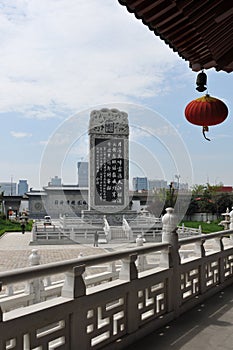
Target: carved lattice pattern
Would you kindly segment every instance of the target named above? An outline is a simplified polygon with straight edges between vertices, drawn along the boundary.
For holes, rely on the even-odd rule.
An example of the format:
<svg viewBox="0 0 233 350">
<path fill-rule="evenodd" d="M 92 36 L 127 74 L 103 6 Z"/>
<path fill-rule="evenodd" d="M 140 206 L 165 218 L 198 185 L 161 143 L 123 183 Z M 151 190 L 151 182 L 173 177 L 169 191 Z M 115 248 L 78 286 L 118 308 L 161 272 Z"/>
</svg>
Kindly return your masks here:
<svg viewBox="0 0 233 350">
<path fill-rule="evenodd" d="M 210 288 L 219 283 L 219 265 L 218 261 L 212 261 L 205 264 L 205 271 L 206 287 Z"/>
<path fill-rule="evenodd" d="M 118 338 L 126 333 L 126 309 L 125 300 L 123 297 L 107 303 L 104 303 L 95 308 L 88 310 L 87 317 L 87 335 L 89 339 L 90 346 L 94 349 L 95 347 L 99 348 L 98 344 L 99 345 L 103 346 L 104 343 L 111 339 L 111 342 L 114 338 Z"/>
<path fill-rule="evenodd" d="M 198 294 L 199 290 L 199 282 L 200 284 L 199 277 L 199 270 L 197 269 L 193 269 L 181 274 L 181 287 L 182 299 L 185 300 L 194 296 Z"/>
<path fill-rule="evenodd" d="M 165 281 L 163 281 L 155 285 L 152 285 L 148 286 L 142 290 L 138 290 L 138 308 L 140 323 L 141 324 L 148 321 L 148 320 L 159 316 L 165 313 L 167 308 L 166 291 L 167 290 Z"/>
<path fill-rule="evenodd" d="M 64 320 L 61 320 L 51 324 L 43 325 L 43 328 L 39 328 L 35 329 L 35 328 L 28 333 L 17 334 L 17 337 L 13 337 L 10 339 L 4 338 L 4 335 L 1 335 L 4 346 L 3 348 L 7 350 L 12 349 L 23 350 L 27 349 L 28 350 L 41 350 L 45 349 L 52 350 L 59 349 L 59 350 L 63 349 L 67 349 L 69 336 L 68 323 L 68 319 Z"/>
<path fill-rule="evenodd" d="M 228 278 L 232 276 L 233 274 L 233 255 L 230 255 L 224 258 L 224 274 L 225 278 Z"/>
</svg>

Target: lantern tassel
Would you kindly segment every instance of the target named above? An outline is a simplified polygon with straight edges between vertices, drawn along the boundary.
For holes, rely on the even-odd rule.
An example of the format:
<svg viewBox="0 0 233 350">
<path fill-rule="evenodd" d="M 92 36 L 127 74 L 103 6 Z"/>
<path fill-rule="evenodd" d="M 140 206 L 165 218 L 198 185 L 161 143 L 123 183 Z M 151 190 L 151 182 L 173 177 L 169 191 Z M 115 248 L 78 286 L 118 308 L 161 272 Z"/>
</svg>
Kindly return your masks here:
<svg viewBox="0 0 233 350">
<path fill-rule="evenodd" d="M 205 139 L 209 141 L 212 141 L 210 139 L 206 137 L 205 132 L 208 132 L 209 130 L 208 126 L 203 126 L 202 132 Z"/>
</svg>

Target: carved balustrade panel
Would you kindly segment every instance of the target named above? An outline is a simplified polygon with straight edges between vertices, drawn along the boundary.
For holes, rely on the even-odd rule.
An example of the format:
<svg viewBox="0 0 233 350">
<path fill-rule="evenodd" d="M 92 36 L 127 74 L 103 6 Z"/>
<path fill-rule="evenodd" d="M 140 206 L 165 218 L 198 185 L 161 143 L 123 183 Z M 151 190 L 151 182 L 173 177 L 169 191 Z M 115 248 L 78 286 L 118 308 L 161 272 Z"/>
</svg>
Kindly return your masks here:
<svg viewBox="0 0 233 350">
<path fill-rule="evenodd" d="M 199 269 L 197 268 L 193 268 L 181 274 L 181 297 L 183 301 L 185 301 L 189 299 L 195 297 L 193 296 L 198 295 L 200 287 L 200 278 Z"/>
<path fill-rule="evenodd" d="M 218 260 L 209 260 L 205 265 L 205 275 L 206 285 L 207 289 L 211 288 L 219 283 L 219 264 Z"/>
<path fill-rule="evenodd" d="M 226 279 L 232 277 L 233 273 L 233 255 L 229 255 L 224 258 L 224 275 Z"/>
<path fill-rule="evenodd" d="M 1 338 L 0 347 L 2 349 L 28 350 L 55 349 L 69 349 L 69 332 L 70 328 L 69 319 L 69 314 L 63 319 L 57 320 L 53 323 L 44 321 L 47 320 L 40 317 L 35 318 L 35 313 L 32 318 L 31 325 L 27 325 L 27 321 L 24 328 L 23 325 L 24 321 L 19 319 L 14 321 L 17 330 L 13 327 L 11 327 L 11 332 L 8 326 L 8 332 L 1 334 Z M 18 321 L 18 327 L 16 326 Z M 15 333 L 18 336 L 14 336 Z"/>
<path fill-rule="evenodd" d="M 103 302 L 92 308 L 87 311 L 86 330 L 86 334 L 90 348 L 94 349 L 104 345 L 104 344 L 114 340 L 114 338 L 118 339 L 126 333 L 127 324 L 126 315 L 126 295 L 122 295 L 122 296 L 116 299 L 109 300 L 106 302 L 103 297 Z"/>
<path fill-rule="evenodd" d="M 138 290 L 138 299 L 137 306 L 138 304 L 139 321 L 140 325 L 167 312 L 167 279 L 163 279 L 160 283 L 154 284 L 150 284 L 146 285 L 143 289 Z"/>
</svg>

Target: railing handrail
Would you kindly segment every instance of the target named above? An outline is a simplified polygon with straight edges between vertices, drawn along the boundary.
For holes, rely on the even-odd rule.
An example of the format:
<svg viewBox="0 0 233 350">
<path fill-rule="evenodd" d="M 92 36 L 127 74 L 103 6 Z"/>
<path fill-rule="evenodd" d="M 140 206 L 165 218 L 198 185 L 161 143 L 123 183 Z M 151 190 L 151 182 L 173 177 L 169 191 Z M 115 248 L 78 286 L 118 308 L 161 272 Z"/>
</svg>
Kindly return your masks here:
<svg viewBox="0 0 233 350">
<path fill-rule="evenodd" d="M 35 266 L 24 268 L 16 269 L 12 271 L 6 271 L 0 274 L 0 282 L 4 285 L 23 281 L 27 279 L 32 279 L 38 277 L 46 276 L 52 274 L 56 274 L 63 273 L 74 268 L 75 266 L 82 265 L 89 266 L 96 265 L 116 260 L 120 260 L 128 257 L 133 254 L 137 255 L 160 251 L 165 250 L 170 248 L 170 244 L 166 243 L 155 243 L 149 247 L 141 247 L 133 248 L 118 252 L 113 252 L 96 255 L 92 255 L 85 257 L 74 259 L 57 262 L 50 263 L 43 265 Z M 184 245 L 192 243 L 204 241 L 224 236 L 229 234 L 233 234 L 233 230 L 225 230 L 213 233 L 207 234 L 202 234 L 197 236 L 179 239 L 180 245 Z"/>
<path fill-rule="evenodd" d="M 83 257 L 64 261 L 50 263 L 43 265 L 34 266 L 25 268 L 16 269 L 12 271 L 6 271 L 0 274 L 0 282 L 3 285 L 11 284 L 19 282 L 53 274 L 63 273 L 74 268 L 74 267 L 82 265 L 89 266 L 101 264 L 117 260 L 125 259 L 132 255 L 139 255 L 147 253 L 157 252 L 162 250 L 166 250 L 170 249 L 170 243 L 156 243 L 148 247 L 140 247 L 129 249 L 123 251 L 113 252 L 103 254 L 95 255 L 91 255 L 87 257 Z"/>
<path fill-rule="evenodd" d="M 213 233 L 205 234 L 200 234 L 196 236 L 184 238 L 180 238 L 179 240 L 179 244 L 180 243 L 183 245 L 191 243 L 194 243 L 199 241 L 208 240 L 220 237 L 223 237 L 230 234 L 233 234 L 233 230 L 225 230 L 223 231 L 218 231 Z"/>
</svg>

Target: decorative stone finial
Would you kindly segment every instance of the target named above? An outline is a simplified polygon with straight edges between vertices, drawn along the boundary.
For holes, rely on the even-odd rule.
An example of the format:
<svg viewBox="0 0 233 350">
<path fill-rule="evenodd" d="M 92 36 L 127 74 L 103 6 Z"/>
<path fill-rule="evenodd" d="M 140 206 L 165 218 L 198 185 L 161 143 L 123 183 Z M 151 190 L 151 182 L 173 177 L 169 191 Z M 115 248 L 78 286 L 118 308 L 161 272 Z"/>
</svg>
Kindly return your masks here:
<svg viewBox="0 0 233 350">
<path fill-rule="evenodd" d="M 29 257 L 29 262 L 30 266 L 33 266 L 40 265 L 40 255 L 38 254 L 38 250 L 36 249 L 32 249 L 32 252 Z"/>
<path fill-rule="evenodd" d="M 162 221 L 163 226 L 163 230 L 168 231 L 173 231 L 176 226 L 176 218 L 174 214 L 174 208 L 170 207 L 166 208 L 166 214 L 163 216 Z"/>
<path fill-rule="evenodd" d="M 177 226 L 177 221 L 176 217 L 174 213 L 174 208 L 170 207 L 166 208 L 166 214 L 163 216 L 162 221 L 163 226 L 162 233 L 162 242 L 172 243 L 171 242 L 173 238 L 172 237 L 173 233 Z"/>
</svg>

